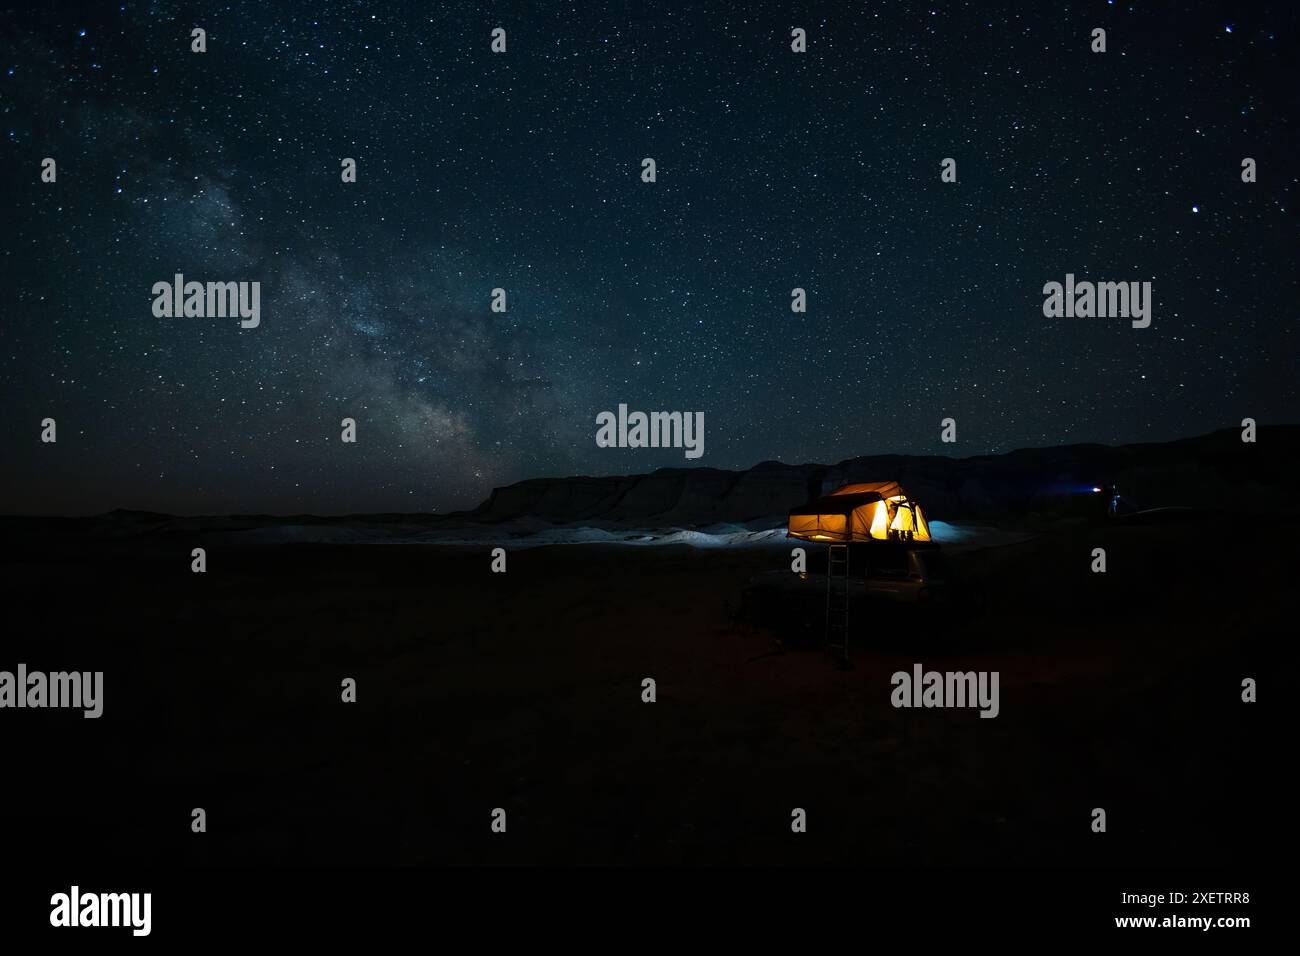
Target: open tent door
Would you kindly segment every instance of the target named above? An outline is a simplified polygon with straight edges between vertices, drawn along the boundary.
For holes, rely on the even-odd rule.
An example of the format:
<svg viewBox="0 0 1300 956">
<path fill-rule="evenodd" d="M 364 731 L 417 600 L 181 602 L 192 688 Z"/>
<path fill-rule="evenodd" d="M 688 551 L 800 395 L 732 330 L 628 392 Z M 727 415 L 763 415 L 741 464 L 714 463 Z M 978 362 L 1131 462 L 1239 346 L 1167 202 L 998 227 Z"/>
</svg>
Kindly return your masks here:
<svg viewBox="0 0 1300 956">
<path fill-rule="evenodd" d="M 932 540 L 928 523 L 922 509 L 919 504 L 915 506 L 915 514 L 917 525 L 917 531 L 916 540 L 927 541 Z"/>
</svg>

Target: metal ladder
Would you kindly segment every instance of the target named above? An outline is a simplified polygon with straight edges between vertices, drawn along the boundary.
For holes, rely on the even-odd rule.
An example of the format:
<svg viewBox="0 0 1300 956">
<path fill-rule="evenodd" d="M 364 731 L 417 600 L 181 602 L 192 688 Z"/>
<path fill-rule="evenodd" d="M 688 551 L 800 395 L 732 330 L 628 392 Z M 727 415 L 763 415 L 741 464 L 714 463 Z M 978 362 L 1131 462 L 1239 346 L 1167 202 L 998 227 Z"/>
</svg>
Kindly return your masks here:
<svg viewBox="0 0 1300 956">
<path fill-rule="evenodd" d="M 849 547 L 846 543 L 833 543 L 828 546 L 827 563 L 827 592 L 825 638 L 827 654 L 846 666 L 849 658 Z"/>
</svg>

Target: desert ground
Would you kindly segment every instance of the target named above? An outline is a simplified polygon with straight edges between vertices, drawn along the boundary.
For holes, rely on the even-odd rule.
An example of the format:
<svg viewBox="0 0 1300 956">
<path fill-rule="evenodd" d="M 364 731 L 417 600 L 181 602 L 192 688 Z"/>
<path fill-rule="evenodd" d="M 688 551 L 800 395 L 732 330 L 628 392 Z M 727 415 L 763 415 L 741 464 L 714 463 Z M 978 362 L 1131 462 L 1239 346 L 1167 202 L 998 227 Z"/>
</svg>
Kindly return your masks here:
<svg viewBox="0 0 1300 956">
<path fill-rule="evenodd" d="M 118 536 L 90 519 L 5 519 L 4 598 L 11 622 L 1 668 L 104 670 L 104 717 L 24 709 L 6 720 L 7 788 L 21 787 L 14 852 L 62 853 L 69 859 L 167 864 L 787 863 L 1064 865 L 1249 864 L 1267 839 L 1256 811 L 1275 759 L 1263 741 L 1269 698 L 1284 691 L 1263 681 L 1259 705 L 1241 702 L 1241 680 L 1261 674 L 1265 654 L 1294 635 L 1294 527 L 1254 521 L 1223 538 L 1206 517 L 1167 522 L 1082 523 L 1045 530 L 1013 545 L 953 553 L 949 561 L 983 606 L 954 613 L 858 613 L 851 669 L 831 667 L 817 640 L 775 621 L 736 626 L 731 611 L 752 574 L 789 565 L 789 550 L 573 545 L 511 551 L 506 574 L 492 573 L 486 548 L 407 545 L 209 546 L 207 573 L 190 573 L 190 551 L 204 536 L 184 529 Z M 981 720 L 975 710 L 899 710 L 890 705 L 890 675 L 918 663 L 932 669 L 1000 672 L 1000 716 Z M 1108 573 L 1089 571 L 1091 549 L 1107 549 Z M 790 833 L 792 808 L 807 810 L 807 834 Z M 1107 833 L 1090 832 L 1092 808 L 1107 809 Z M 193 807 L 207 810 L 208 832 L 191 833 Z M 507 833 L 491 833 L 490 813 L 507 810 Z M 656 680 L 658 701 L 642 703 L 641 680 Z M 340 684 L 357 680 L 357 703 L 342 703 Z"/>
</svg>

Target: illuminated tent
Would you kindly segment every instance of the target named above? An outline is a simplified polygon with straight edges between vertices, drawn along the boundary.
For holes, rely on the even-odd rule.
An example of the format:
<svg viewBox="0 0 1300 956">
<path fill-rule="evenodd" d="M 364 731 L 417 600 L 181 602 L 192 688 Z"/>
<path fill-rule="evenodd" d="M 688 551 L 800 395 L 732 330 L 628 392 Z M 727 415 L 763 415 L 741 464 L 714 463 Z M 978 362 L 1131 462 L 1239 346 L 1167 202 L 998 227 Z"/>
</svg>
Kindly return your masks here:
<svg viewBox="0 0 1300 956">
<path fill-rule="evenodd" d="M 893 481 L 849 484 L 841 487 L 830 495 L 818 498 L 789 512 L 788 536 L 807 540 L 843 542 L 877 540 L 931 541 L 928 523 L 919 504 L 911 500 L 899 484 Z"/>
</svg>

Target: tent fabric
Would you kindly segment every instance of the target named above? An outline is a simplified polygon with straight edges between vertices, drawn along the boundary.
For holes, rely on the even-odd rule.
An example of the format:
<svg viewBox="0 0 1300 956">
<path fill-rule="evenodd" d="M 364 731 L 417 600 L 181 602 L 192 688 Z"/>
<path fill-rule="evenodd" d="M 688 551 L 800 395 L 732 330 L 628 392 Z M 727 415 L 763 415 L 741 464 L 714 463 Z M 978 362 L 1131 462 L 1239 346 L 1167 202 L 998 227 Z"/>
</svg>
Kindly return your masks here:
<svg viewBox="0 0 1300 956">
<path fill-rule="evenodd" d="M 911 500 L 897 482 L 849 483 L 826 496 L 815 499 L 790 511 L 788 519 L 788 536 L 810 540 L 844 541 L 893 540 L 931 541 L 928 523 L 919 504 Z"/>
<path fill-rule="evenodd" d="M 849 514 L 856 508 L 879 501 L 880 497 L 874 493 L 848 496 L 832 495 L 816 499 L 789 511 L 791 515 L 836 514 Z"/>
<path fill-rule="evenodd" d="M 830 494 L 836 496 L 862 494 L 876 494 L 882 499 L 904 494 L 900 485 L 896 482 L 862 483 L 846 484 Z"/>
</svg>

